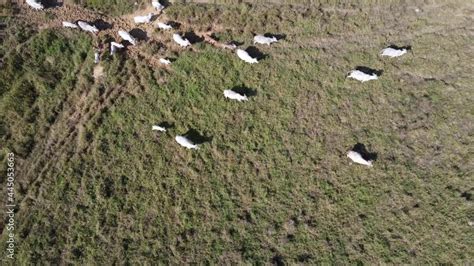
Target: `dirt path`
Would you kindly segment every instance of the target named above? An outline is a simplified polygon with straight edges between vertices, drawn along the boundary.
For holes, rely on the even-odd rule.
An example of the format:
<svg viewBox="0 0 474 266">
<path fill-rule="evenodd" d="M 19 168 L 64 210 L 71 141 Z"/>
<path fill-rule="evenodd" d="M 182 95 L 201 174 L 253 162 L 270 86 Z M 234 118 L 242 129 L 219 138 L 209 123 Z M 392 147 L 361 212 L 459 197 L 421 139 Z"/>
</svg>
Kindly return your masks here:
<svg viewBox="0 0 474 266">
<path fill-rule="evenodd" d="M 96 36 L 96 40 L 102 40 L 109 36 L 119 42 L 122 40 L 117 33 L 120 30 L 142 32 L 146 32 L 146 40 L 141 40 L 137 46 L 127 45 L 127 52 L 133 59 L 145 60 L 152 66 L 163 66 L 158 62 L 159 56 L 151 56 L 145 53 L 142 48 L 149 44 L 154 43 L 166 48 L 166 52 L 173 52 L 178 53 L 183 50 L 173 42 L 171 38 L 173 31 L 157 32 L 155 25 L 157 21 L 168 21 L 166 14 L 155 10 L 150 6 L 145 9 L 139 10 L 134 13 L 115 17 L 110 16 L 74 5 L 66 5 L 59 7 L 49 8 L 43 11 L 36 11 L 23 4 L 20 8 L 19 18 L 24 20 L 40 29 L 57 28 L 61 28 L 63 21 L 75 22 L 81 20 L 93 23 L 101 29 Z M 133 16 L 144 15 L 150 13 L 156 14 L 154 23 L 136 25 L 133 21 Z M 221 48 L 226 45 L 205 37 L 205 41 L 215 46 Z M 190 26 L 180 22 L 182 27 L 191 28 Z M 196 32 L 196 35 L 202 37 L 203 33 Z M 108 47 L 107 45 L 104 52 L 108 52 Z"/>
</svg>

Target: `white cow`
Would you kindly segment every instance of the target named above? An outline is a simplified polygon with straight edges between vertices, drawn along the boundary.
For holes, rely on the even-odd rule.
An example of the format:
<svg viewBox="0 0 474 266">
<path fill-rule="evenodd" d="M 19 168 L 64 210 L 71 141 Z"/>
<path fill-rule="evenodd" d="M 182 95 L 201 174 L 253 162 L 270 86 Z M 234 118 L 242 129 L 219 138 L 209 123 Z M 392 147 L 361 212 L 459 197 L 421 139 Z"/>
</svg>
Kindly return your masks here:
<svg viewBox="0 0 474 266">
<path fill-rule="evenodd" d="M 360 153 L 351 150 L 347 153 L 347 157 L 351 159 L 353 162 L 364 165 L 371 167 L 372 167 L 372 165 L 373 161 L 369 160 L 370 161 L 365 160 Z"/>
<path fill-rule="evenodd" d="M 96 64 L 99 63 L 100 59 L 100 55 L 99 52 L 95 52 L 94 55 L 94 61 Z"/>
<path fill-rule="evenodd" d="M 269 45 L 273 43 L 278 42 L 277 38 L 275 37 L 266 37 L 263 35 L 256 35 L 253 40 L 254 44 L 265 44 Z"/>
<path fill-rule="evenodd" d="M 79 21 L 78 24 L 81 29 L 85 31 L 87 31 L 93 33 L 97 33 L 99 31 L 96 27 L 91 25 L 86 22 L 82 21 Z"/>
<path fill-rule="evenodd" d="M 152 129 L 153 131 L 157 131 L 164 132 L 166 131 L 166 128 L 160 126 L 154 125 L 153 124 Z"/>
<path fill-rule="evenodd" d="M 165 7 L 157 0 L 153 0 L 152 2 L 152 6 L 158 11 L 160 11 L 164 9 Z"/>
<path fill-rule="evenodd" d="M 387 56 L 392 58 L 401 56 L 407 53 L 407 49 L 406 48 L 402 48 L 398 49 L 390 47 L 387 47 L 381 51 L 381 56 Z"/>
<path fill-rule="evenodd" d="M 242 60 L 246 62 L 251 64 L 256 63 L 258 63 L 258 60 L 256 58 L 252 58 L 248 53 L 247 51 L 241 49 L 237 49 L 236 52 L 238 57 Z"/>
<path fill-rule="evenodd" d="M 198 145 L 195 144 L 190 141 L 190 140 L 183 136 L 176 136 L 175 139 L 178 144 L 189 149 L 199 149 Z"/>
<path fill-rule="evenodd" d="M 136 39 L 127 32 L 122 30 L 119 30 L 118 33 L 120 37 L 129 42 L 133 45 L 135 46 L 136 44 Z"/>
<path fill-rule="evenodd" d="M 136 24 L 149 23 L 150 23 L 153 16 L 153 15 L 154 14 L 150 13 L 144 16 L 136 16 L 134 17 L 134 21 Z"/>
<path fill-rule="evenodd" d="M 191 43 L 187 39 L 182 37 L 181 35 L 177 34 L 173 34 L 173 40 L 182 47 L 186 47 L 191 45 Z"/>
<path fill-rule="evenodd" d="M 159 29 L 168 30 L 172 29 L 172 26 L 168 24 L 160 22 L 158 22 L 157 25 Z"/>
<path fill-rule="evenodd" d="M 378 75 L 376 73 L 368 74 L 363 72 L 359 70 L 352 70 L 347 77 L 351 78 L 364 82 L 371 80 L 376 80 L 378 79 Z"/>
<path fill-rule="evenodd" d="M 111 42 L 110 45 L 110 54 L 113 55 L 116 51 L 118 49 L 124 48 L 124 45 L 121 44 L 116 42 Z"/>
<path fill-rule="evenodd" d="M 232 90 L 224 90 L 224 95 L 225 97 L 230 99 L 239 101 L 239 102 L 243 101 L 247 101 L 248 99 L 246 95 L 242 95 Z"/>
<path fill-rule="evenodd" d="M 44 9 L 44 7 L 39 1 L 33 0 L 26 0 L 26 3 L 32 8 L 36 10 L 40 10 Z"/>
<path fill-rule="evenodd" d="M 63 20 L 62 25 L 63 27 L 72 28 L 77 28 L 79 27 L 75 24 L 70 22 L 64 21 Z"/>
<path fill-rule="evenodd" d="M 160 58 L 159 61 L 160 63 L 166 65 L 170 65 L 171 63 L 171 61 L 165 58 Z"/>
</svg>

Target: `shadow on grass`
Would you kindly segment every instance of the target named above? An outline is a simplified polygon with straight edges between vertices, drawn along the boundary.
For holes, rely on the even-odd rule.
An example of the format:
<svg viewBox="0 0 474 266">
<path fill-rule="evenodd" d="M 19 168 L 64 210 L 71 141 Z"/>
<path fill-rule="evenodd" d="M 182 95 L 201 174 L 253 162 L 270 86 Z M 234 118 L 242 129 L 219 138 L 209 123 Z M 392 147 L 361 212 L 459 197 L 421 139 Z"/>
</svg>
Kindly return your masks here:
<svg viewBox="0 0 474 266">
<path fill-rule="evenodd" d="M 249 55 L 253 58 L 255 58 L 259 61 L 264 59 L 268 57 L 269 56 L 265 54 L 260 51 L 257 47 L 253 46 L 249 46 L 246 50 Z"/>
<path fill-rule="evenodd" d="M 361 143 L 357 143 L 352 149 L 352 151 L 358 152 L 360 154 L 364 160 L 371 161 L 376 161 L 378 156 L 378 154 L 374 152 L 370 152 L 366 149 L 365 145 Z"/>
<path fill-rule="evenodd" d="M 49 8 L 59 7 L 63 6 L 63 2 L 62 1 L 52 0 L 42 0 L 44 1 L 40 1 L 46 9 Z"/>
<path fill-rule="evenodd" d="M 169 24 L 168 25 L 172 26 L 173 29 L 179 29 L 181 27 L 181 23 L 174 21 L 169 21 L 165 23 Z"/>
<path fill-rule="evenodd" d="M 213 138 L 212 136 L 205 136 L 201 134 L 196 130 L 194 129 L 190 129 L 183 135 L 187 138 L 192 142 L 197 145 L 202 144 L 208 142 L 212 142 Z"/>
<path fill-rule="evenodd" d="M 249 88 L 245 86 L 236 86 L 231 89 L 231 90 L 238 93 L 242 95 L 244 95 L 248 97 L 252 97 L 257 95 L 257 91 L 254 89 Z"/>
<path fill-rule="evenodd" d="M 269 37 L 270 38 L 274 37 L 278 40 L 281 40 L 286 39 L 287 35 L 285 34 L 278 34 L 268 33 L 268 32 L 264 34 L 265 37 Z"/>
<path fill-rule="evenodd" d="M 141 29 L 137 28 L 133 28 L 129 33 L 135 38 L 140 41 L 147 41 L 149 39 L 147 33 Z"/>
<path fill-rule="evenodd" d="M 166 128 L 166 129 L 173 128 L 175 127 L 174 123 L 170 123 L 170 122 L 165 121 L 160 123 L 159 122 L 158 126 Z"/>
<path fill-rule="evenodd" d="M 171 5 L 170 1 L 166 0 L 159 0 L 158 2 L 166 8 L 170 6 Z"/>
<path fill-rule="evenodd" d="M 357 66 L 355 69 L 365 73 L 369 75 L 376 74 L 377 76 L 381 76 L 382 75 L 384 71 L 382 70 L 378 70 L 363 66 Z"/>
<path fill-rule="evenodd" d="M 114 26 L 113 25 L 101 19 L 97 19 L 93 21 L 92 24 L 100 30 L 105 30 L 110 29 Z"/>
<path fill-rule="evenodd" d="M 412 46 L 411 45 L 405 46 L 399 46 L 391 44 L 391 45 L 388 46 L 388 48 L 396 49 L 399 50 L 406 49 L 408 51 L 412 50 Z"/>
<path fill-rule="evenodd" d="M 199 43 L 204 41 L 204 38 L 197 35 L 194 32 L 190 31 L 185 33 L 184 34 L 184 38 L 186 38 L 192 44 Z"/>
</svg>

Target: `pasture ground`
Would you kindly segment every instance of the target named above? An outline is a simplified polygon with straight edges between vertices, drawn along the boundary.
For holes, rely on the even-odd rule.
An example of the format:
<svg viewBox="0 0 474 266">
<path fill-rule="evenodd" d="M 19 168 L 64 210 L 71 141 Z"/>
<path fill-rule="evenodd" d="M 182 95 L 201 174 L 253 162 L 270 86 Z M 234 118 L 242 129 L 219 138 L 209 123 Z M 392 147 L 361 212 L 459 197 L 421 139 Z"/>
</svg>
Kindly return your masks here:
<svg viewBox="0 0 474 266">
<path fill-rule="evenodd" d="M 5 18 L 7 36 L 0 48 L 2 67 L 0 74 L 0 171 L 6 173 L 6 153 L 15 151 L 17 168 L 16 259 L 20 264 L 40 263 L 135 264 L 147 262 L 168 264 L 201 263 L 403 263 L 470 263 L 474 259 L 473 210 L 473 104 L 474 6 L 466 1 L 420 1 L 402 5 L 391 3 L 382 4 L 299 6 L 174 4 L 167 9 L 164 16 L 182 23 L 182 32 L 213 30 L 220 41 L 239 41 L 245 49 L 251 45 L 253 33 L 275 33 L 287 35 L 277 45 L 256 47 L 265 57 L 259 64 L 249 65 L 238 60 L 234 53 L 218 49 L 204 42 L 194 44 L 192 49 L 182 50 L 167 42 L 164 49 L 151 41 L 141 44 L 133 58 L 126 53 L 103 57 L 101 76 L 94 79 L 93 36 L 76 31 L 38 26 L 27 19 Z M 344 154 L 357 143 L 362 143 L 378 157 L 372 168 L 351 164 Z M 379 80 L 361 83 L 345 78 L 346 73 L 358 65 L 384 70 Z M 178 146 L 173 136 L 190 132 L 207 140 L 198 151 L 190 151 Z M 247 103 L 230 102 L 223 97 L 223 89 L 245 87 L 254 94 Z M 390 44 L 411 45 L 413 50 L 401 58 L 391 59 L 379 57 L 380 50 Z M 176 59 L 169 69 L 150 65 L 148 58 L 166 56 Z M 150 126 L 164 122 L 173 126 L 165 133 L 152 132 Z M 2 221 L 1 251 L 5 250 L 7 232 Z M 38 17 L 54 19 L 55 14 L 48 11 Z M 155 31 L 150 36 L 164 36 L 169 33 Z M 6 187 L 2 178 L 2 196 Z"/>
</svg>

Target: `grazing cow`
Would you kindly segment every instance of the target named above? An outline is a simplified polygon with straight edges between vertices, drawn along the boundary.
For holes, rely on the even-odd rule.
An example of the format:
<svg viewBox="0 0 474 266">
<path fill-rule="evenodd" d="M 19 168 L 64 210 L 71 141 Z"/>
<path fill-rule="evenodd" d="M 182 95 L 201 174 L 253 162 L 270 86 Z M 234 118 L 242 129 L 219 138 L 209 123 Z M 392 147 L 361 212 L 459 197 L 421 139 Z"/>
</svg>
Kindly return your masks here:
<svg viewBox="0 0 474 266">
<path fill-rule="evenodd" d="M 157 25 L 159 29 L 168 30 L 172 29 L 172 26 L 168 24 L 160 22 L 158 22 Z"/>
<path fill-rule="evenodd" d="M 243 101 L 247 101 L 248 99 L 246 95 L 242 95 L 232 90 L 224 90 L 224 95 L 225 97 L 230 99 L 239 101 L 239 102 Z"/>
<path fill-rule="evenodd" d="M 154 10 L 160 11 L 164 9 L 165 7 L 165 6 L 161 4 L 158 0 L 153 0 L 152 2 L 152 6 L 156 9 Z"/>
<path fill-rule="evenodd" d="M 191 45 L 191 43 L 187 39 L 182 37 L 181 35 L 177 34 L 173 34 L 173 40 L 182 47 L 186 47 Z"/>
<path fill-rule="evenodd" d="M 183 136 L 176 136 L 175 139 L 178 144 L 186 148 L 191 149 L 199 149 L 198 145 L 197 145 L 192 142 L 187 138 Z"/>
<path fill-rule="evenodd" d="M 347 153 L 347 157 L 351 159 L 353 162 L 364 165 L 369 166 L 367 167 L 372 167 L 373 160 L 365 160 L 359 152 L 353 151 L 352 150 Z"/>
<path fill-rule="evenodd" d="M 266 37 L 263 35 L 256 35 L 253 40 L 254 44 L 265 44 L 270 45 L 270 44 L 278 42 L 277 38 L 275 37 Z"/>
<path fill-rule="evenodd" d="M 79 20 L 78 25 L 82 30 L 93 33 L 97 33 L 99 31 L 95 26 L 91 25 L 86 22 L 82 21 L 80 21 Z"/>
<path fill-rule="evenodd" d="M 133 45 L 135 46 L 136 44 L 136 39 L 127 32 L 122 30 L 119 30 L 118 33 L 120 37 L 129 42 Z"/>
<path fill-rule="evenodd" d="M 164 132 L 166 131 L 166 128 L 160 126 L 154 125 L 153 124 L 152 129 L 153 131 L 157 131 Z"/>
<path fill-rule="evenodd" d="M 36 10 L 40 10 L 44 9 L 44 7 L 39 1 L 33 0 L 26 0 L 26 3 L 32 8 Z"/>
<path fill-rule="evenodd" d="M 398 48 L 388 47 L 384 49 L 383 49 L 381 53 L 381 56 L 387 56 L 392 58 L 401 56 L 407 53 L 407 49 L 405 48 Z"/>
<path fill-rule="evenodd" d="M 364 82 L 371 80 L 376 80 L 378 79 L 378 75 L 375 73 L 373 73 L 369 74 L 359 70 L 352 70 L 348 75 L 348 76 L 346 77 L 355 79 L 359 81 Z"/>
<path fill-rule="evenodd" d="M 63 27 L 70 28 L 77 28 L 79 27 L 75 24 L 70 22 L 64 21 L 63 20 L 62 25 Z"/>
<path fill-rule="evenodd" d="M 100 59 L 100 55 L 99 52 L 96 51 L 94 54 L 94 62 L 95 64 L 99 63 Z"/>
<path fill-rule="evenodd" d="M 258 60 L 256 58 L 252 58 L 248 53 L 247 51 L 241 49 L 237 49 L 236 52 L 237 56 L 242 60 L 248 63 L 252 64 L 254 63 L 258 63 Z"/>
<path fill-rule="evenodd" d="M 136 16 L 134 17 L 134 21 L 136 24 L 149 23 L 150 23 L 153 16 L 152 12 L 147 15 L 143 16 Z"/>
<path fill-rule="evenodd" d="M 118 49 L 124 48 L 124 45 L 121 44 L 116 42 L 111 42 L 110 45 L 110 54 L 113 55 L 116 51 Z"/>
<path fill-rule="evenodd" d="M 170 65 L 171 63 L 171 61 L 165 58 L 160 58 L 159 61 L 160 63 L 166 65 Z"/>
</svg>

